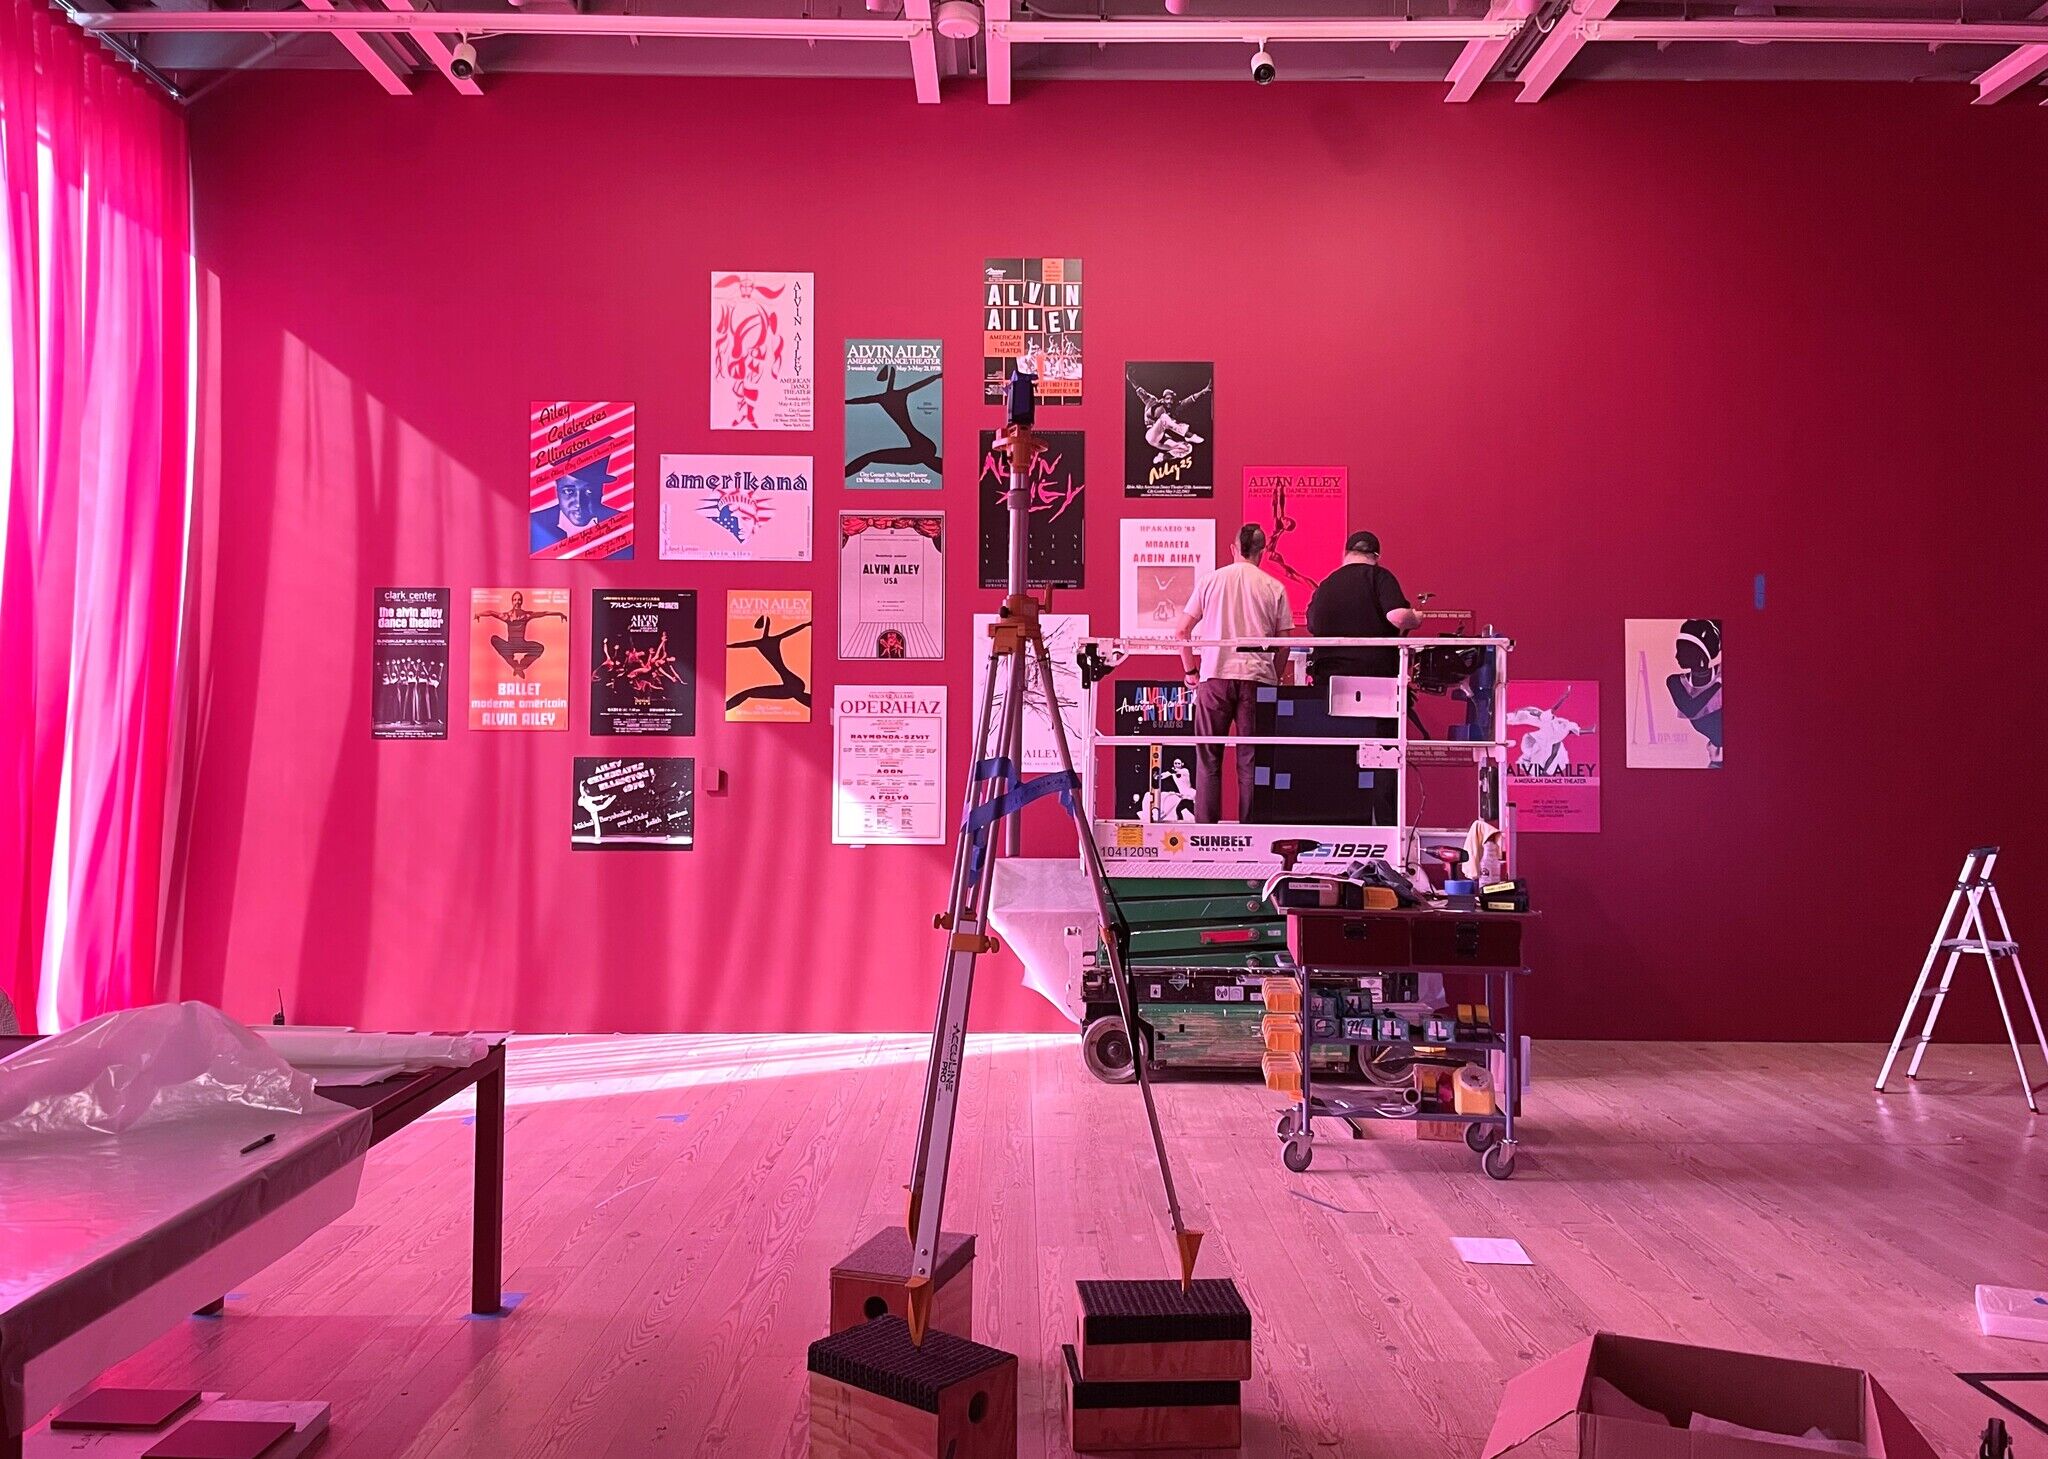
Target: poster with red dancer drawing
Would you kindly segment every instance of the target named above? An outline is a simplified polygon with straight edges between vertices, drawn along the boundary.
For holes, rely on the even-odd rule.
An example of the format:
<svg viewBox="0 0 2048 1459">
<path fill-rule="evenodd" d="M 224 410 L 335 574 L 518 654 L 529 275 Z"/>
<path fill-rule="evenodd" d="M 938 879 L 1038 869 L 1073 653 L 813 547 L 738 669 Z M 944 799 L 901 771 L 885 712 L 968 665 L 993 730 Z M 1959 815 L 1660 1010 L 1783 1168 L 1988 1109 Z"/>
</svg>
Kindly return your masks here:
<svg viewBox="0 0 2048 1459">
<path fill-rule="evenodd" d="M 633 558 L 635 534 L 634 405 L 630 402 L 538 401 L 529 403 L 529 556 L 534 559 L 626 560 Z"/>
<path fill-rule="evenodd" d="M 1510 745 L 1509 798 L 1517 810 L 1517 827 L 1524 831 L 1595 832 L 1600 829 L 1599 685 L 1597 680 L 1515 680 L 1507 686 L 1507 719 Z"/>
<path fill-rule="evenodd" d="M 1265 530 L 1268 544 L 1261 567 L 1285 585 L 1297 621 L 1304 621 L 1309 600 L 1320 581 L 1340 564 L 1347 531 L 1348 467 L 1338 466 L 1247 466 L 1243 468 L 1243 521 L 1259 523 Z"/>
<path fill-rule="evenodd" d="M 713 271 L 711 275 L 711 331 L 710 426 L 716 430 L 807 431 L 813 429 L 815 288 L 812 273 Z"/>
<path fill-rule="evenodd" d="M 469 728 L 484 731 L 564 731 L 568 730 L 569 628 L 570 591 L 566 588 L 480 589 L 472 589 Z"/>
<path fill-rule="evenodd" d="M 725 679 L 726 721 L 808 723 L 812 719 L 813 636 L 812 592 L 806 591 L 731 591 L 727 594 Z"/>
</svg>

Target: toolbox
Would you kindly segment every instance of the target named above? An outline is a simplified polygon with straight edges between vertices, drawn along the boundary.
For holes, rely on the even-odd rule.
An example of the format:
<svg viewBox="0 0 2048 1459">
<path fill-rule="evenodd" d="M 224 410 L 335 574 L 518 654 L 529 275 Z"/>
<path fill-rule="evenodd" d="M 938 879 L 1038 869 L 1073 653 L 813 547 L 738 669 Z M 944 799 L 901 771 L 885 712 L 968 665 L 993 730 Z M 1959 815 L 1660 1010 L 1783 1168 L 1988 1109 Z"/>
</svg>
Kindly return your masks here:
<svg viewBox="0 0 2048 1459">
<path fill-rule="evenodd" d="M 1290 916 L 1288 947 L 1297 964 L 1321 969 L 1426 967 L 1436 969 L 1521 967 L 1524 918 L 1516 914 L 1405 909 L 1380 911 L 1302 909 Z"/>
</svg>

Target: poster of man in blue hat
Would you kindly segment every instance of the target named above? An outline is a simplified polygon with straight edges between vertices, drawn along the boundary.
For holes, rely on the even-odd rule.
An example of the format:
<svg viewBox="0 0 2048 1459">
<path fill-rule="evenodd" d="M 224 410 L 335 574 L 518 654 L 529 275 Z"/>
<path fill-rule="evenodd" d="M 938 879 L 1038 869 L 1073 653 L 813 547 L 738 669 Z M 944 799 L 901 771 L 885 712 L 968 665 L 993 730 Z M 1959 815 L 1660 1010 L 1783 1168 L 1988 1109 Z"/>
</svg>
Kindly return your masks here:
<svg viewBox="0 0 2048 1459">
<path fill-rule="evenodd" d="M 530 420 L 529 552 L 536 559 L 624 560 L 633 558 L 634 527 L 633 404 L 618 402 L 534 402 Z"/>
</svg>

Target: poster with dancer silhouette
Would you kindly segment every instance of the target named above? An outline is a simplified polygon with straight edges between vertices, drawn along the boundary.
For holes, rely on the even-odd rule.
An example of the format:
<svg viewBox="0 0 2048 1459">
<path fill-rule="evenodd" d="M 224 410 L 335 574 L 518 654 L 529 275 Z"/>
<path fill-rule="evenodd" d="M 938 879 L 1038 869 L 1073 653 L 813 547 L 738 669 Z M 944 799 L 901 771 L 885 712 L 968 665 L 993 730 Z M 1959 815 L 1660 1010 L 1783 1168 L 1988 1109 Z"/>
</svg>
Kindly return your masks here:
<svg viewBox="0 0 2048 1459">
<path fill-rule="evenodd" d="M 1090 633 L 1087 614 L 1048 613 L 1041 615 L 1041 625 L 1053 670 L 1061 721 L 1065 727 L 1075 769 L 1086 771 L 1093 736 L 1086 693 L 1081 684 L 1077 656 L 1081 642 Z M 1022 770 L 1028 774 L 1060 769 L 1049 710 L 1038 674 L 1028 676 L 1025 706 Z M 974 664 L 973 703 L 979 707 L 987 678 L 989 630 L 996 620 L 995 614 L 975 614 L 973 621 Z M 992 710 L 999 720 L 1007 694 L 1007 682 L 998 680 Z"/>
<path fill-rule="evenodd" d="M 469 648 L 469 729 L 485 731 L 566 731 L 569 726 L 569 588 L 487 589 L 472 589 L 472 623 Z"/>
<path fill-rule="evenodd" d="M 1599 683 L 1595 680 L 1517 680 L 1507 685 L 1507 720 L 1510 745 L 1509 798 L 1517 810 L 1517 828 L 1524 831 L 1597 832 L 1600 828 Z"/>
<path fill-rule="evenodd" d="M 728 591 L 725 629 L 725 719 L 730 722 L 809 723 L 812 717 L 813 648 L 812 639 L 812 592 L 806 591 Z"/>
<path fill-rule="evenodd" d="M 840 513 L 838 519 L 839 563 L 839 658 L 851 660 L 904 659 L 936 660 L 943 657 L 945 516 L 941 513 Z"/>
<path fill-rule="evenodd" d="M 529 554 L 532 559 L 629 560 L 634 556 L 635 527 L 634 406 L 631 402 L 535 401 L 529 405 Z"/>
<path fill-rule="evenodd" d="M 378 588 L 373 599 L 372 734 L 376 740 L 445 739 L 448 731 L 449 588 Z"/>
<path fill-rule="evenodd" d="M 1030 520 L 1026 579 L 1031 589 L 1084 587 L 1085 575 L 1085 459 L 1083 431 L 1039 431 L 1045 447 L 1035 459 L 1029 481 L 1028 509 Z M 994 449 L 995 432 L 986 430 L 979 433 L 980 586 L 986 590 L 1008 587 L 1009 516 L 1005 500 L 1009 481 L 1008 456 Z"/>
<path fill-rule="evenodd" d="M 1020 359 L 1029 359 L 1038 366 L 1037 398 L 1042 405 L 1079 405 L 1083 403 L 1083 269 L 1079 258 L 987 258 L 982 288 L 984 336 L 984 403 L 1003 404 L 1007 382 Z"/>
<path fill-rule="evenodd" d="M 812 561 L 813 458 L 806 456 L 747 456 L 664 453 L 660 458 L 659 556 L 665 560 L 734 561 Z"/>
<path fill-rule="evenodd" d="M 713 271 L 711 275 L 710 426 L 716 430 L 810 431 L 813 427 L 815 288 L 812 273 Z"/>
<path fill-rule="evenodd" d="M 1285 585 L 1297 623 L 1305 620 L 1308 602 L 1319 582 L 1342 563 L 1343 544 L 1348 534 L 1348 467 L 1339 466 L 1246 466 L 1243 470 L 1243 521 L 1260 523 L 1269 541 L 1261 567 Z"/>
<path fill-rule="evenodd" d="M 833 694 L 834 751 L 832 836 L 835 844 L 942 844 L 947 838 L 945 765 L 946 691 L 943 685 L 840 686 Z"/>
<path fill-rule="evenodd" d="M 1131 362 L 1125 367 L 1124 491 L 1130 498 L 1211 498 L 1215 492 L 1213 362 Z"/>
<path fill-rule="evenodd" d="M 850 488 L 938 490 L 942 485 L 942 342 L 937 340 L 847 340 L 845 348 L 845 484 Z"/>
<path fill-rule="evenodd" d="M 592 735 L 692 735 L 695 731 L 696 644 L 697 604 L 694 590 L 610 590 L 592 591 L 589 730 Z"/>
<path fill-rule="evenodd" d="M 1119 563 L 1120 613 L 1119 635 L 1126 637 L 1168 637 L 1193 593 L 1197 579 L 1213 569 L 1215 562 L 1215 522 L 1206 518 L 1171 518 L 1167 519 L 1125 519 L 1119 523 L 1121 553 Z"/>
<path fill-rule="evenodd" d="M 1156 743 L 1141 747 L 1118 747 L 1114 751 L 1114 818 L 1158 823 L 1195 820 L 1195 747 L 1172 742 L 1194 735 L 1195 690 L 1180 681 L 1131 681 L 1115 682 L 1114 732 L 1118 737 L 1140 735 L 1152 737 Z"/>
<path fill-rule="evenodd" d="M 1686 619 L 1626 620 L 1624 677 L 1627 717 L 1626 763 L 1629 768 L 1719 769 L 1723 762 L 1722 707 L 1722 621 L 1711 617 Z"/>
<path fill-rule="evenodd" d="M 694 843 L 694 762 L 692 758 L 608 757 L 573 757 L 571 845 L 576 850 L 690 850 Z"/>
</svg>

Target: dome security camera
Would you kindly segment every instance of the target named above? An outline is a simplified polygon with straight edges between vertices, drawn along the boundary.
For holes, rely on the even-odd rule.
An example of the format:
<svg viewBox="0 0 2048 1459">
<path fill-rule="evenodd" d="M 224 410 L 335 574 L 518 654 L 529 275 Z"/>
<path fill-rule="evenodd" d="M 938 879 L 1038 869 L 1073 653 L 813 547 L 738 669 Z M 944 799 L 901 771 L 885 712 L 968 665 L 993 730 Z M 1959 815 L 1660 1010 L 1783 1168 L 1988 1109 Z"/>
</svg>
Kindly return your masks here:
<svg viewBox="0 0 2048 1459">
<path fill-rule="evenodd" d="M 1277 75 L 1277 69 L 1271 55 L 1262 42 L 1251 60 L 1250 66 L 1252 79 L 1258 84 L 1263 86 L 1271 83 Z"/>
<path fill-rule="evenodd" d="M 456 79 L 464 80 L 472 79 L 479 70 L 475 46 L 465 39 L 452 48 L 450 55 L 449 70 Z"/>
</svg>

